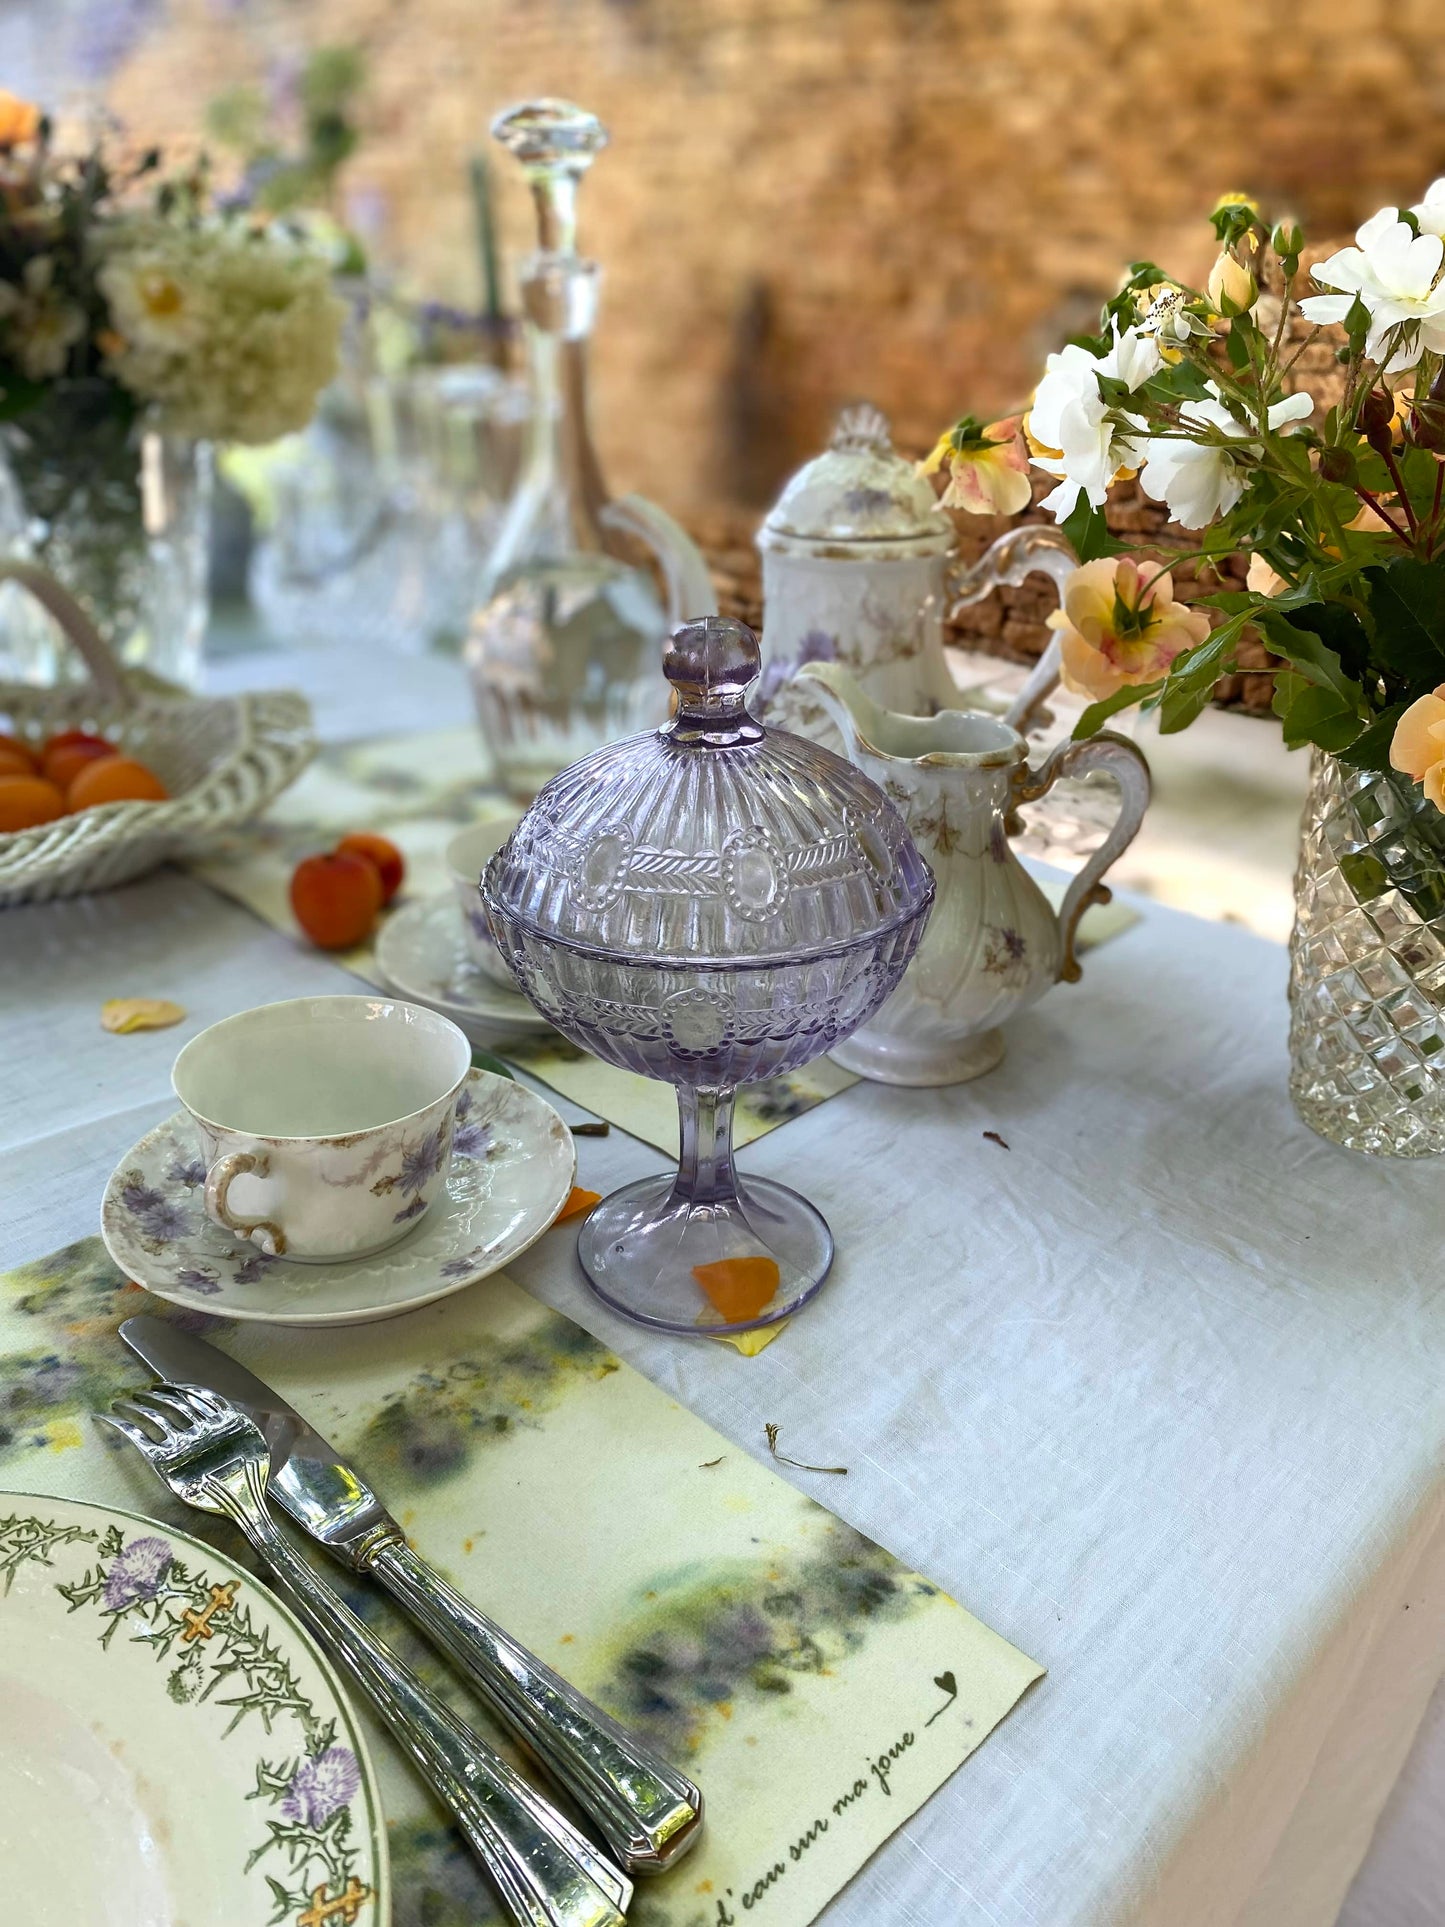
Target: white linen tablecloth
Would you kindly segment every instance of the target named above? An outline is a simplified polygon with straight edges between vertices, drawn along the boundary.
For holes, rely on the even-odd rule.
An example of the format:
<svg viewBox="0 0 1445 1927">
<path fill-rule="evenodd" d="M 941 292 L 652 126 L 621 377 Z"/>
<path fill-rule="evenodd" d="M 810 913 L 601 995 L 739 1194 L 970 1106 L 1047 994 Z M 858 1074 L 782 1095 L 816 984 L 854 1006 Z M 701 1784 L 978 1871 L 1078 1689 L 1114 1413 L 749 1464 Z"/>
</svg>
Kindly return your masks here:
<svg viewBox="0 0 1445 1927">
<path fill-rule="evenodd" d="M 786 1472 L 1049 1667 L 1048 1678 L 827 1910 L 829 1927 L 1116 1927 L 1327 1927 L 1422 1927 L 1445 1918 L 1445 1843 L 1413 1818 L 1440 1792 L 1439 1754 L 1416 1753 L 1380 1836 L 1410 1843 L 1403 1879 L 1376 1853 L 1339 1913 L 1445 1663 L 1445 1322 L 1438 1167 L 1353 1157 L 1314 1138 L 1293 1116 L 1286 1093 L 1284 952 L 1243 932 L 1142 904 L 1143 923 L 1088 958 L 1084 978 L 1016 1023 L 1003 1067 L 974 1085 L 922 1093 L 861 1084 L 749 1147 L 743 1166 L 796 1184 L 829 1216 L 839 1251 L 833 1277 L 813 1305 L 761 1356 L 656 1336 L 617 1320 L 583 1289 L 568 1231 L 552 1233 L 512 1269 L 518 1282 L 585 1325 L 747 1451 L 762 1456 L 766 1421 L 797 1458 L 850 1467 L 846 1481 Z M 169 871 L 112 894 L 0 914 L 0 1266 L 94 1232 L 103 1181 L 136 1137 L 172 1108 L 168 1066 L 186 1037 L 235 1009 L 356 981 L 189 878 Z M 226 662 L 213 683 L 308 682 L 329 736 L 455 722 L 467 707 L 457 670 L 449 664 L 328 655 Z M 616 1132 L 579 1143 L 579 1182 L 602 1191 L 657 1167 L 658 1153 Z M 115 995 L 173 996 L 190 1014 L 177 1030 L 115 1038 L 99 1030 L 99 1003 Z"/>
</svg>

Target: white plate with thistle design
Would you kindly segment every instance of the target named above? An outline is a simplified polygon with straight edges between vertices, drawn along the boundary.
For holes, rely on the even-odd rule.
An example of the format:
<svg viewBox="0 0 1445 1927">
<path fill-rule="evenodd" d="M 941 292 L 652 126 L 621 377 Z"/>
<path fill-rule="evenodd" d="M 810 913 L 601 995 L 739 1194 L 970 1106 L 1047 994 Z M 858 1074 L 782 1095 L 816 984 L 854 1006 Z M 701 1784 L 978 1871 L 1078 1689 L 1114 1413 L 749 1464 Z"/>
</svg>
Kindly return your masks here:
<svg viewBox="0 0 1445 1927">
<path fill-rule="evenodd" d="M 112 1174 L 102 1202 L 101 1227 L 107 1250 L 127 1277 L 176 1304 L 225 1318 L 301 1326 L 363 1323 L 400 1314 L 465 1288 L 499 1270 L 529 1248 L 552 1225 L 571 1191 L 576 1169 L 572 1136 L 554 1109 L 535 1093 L 505 1077 L 474 1068 L 458 1099 L 446 1184 L 424 1217 L 404 1239 L 371 1256 L 326 1264 L 280 1260 L 211 1221 L 204 1209 L 206 1169 L 196 1128 L 186 1111 L 176 1112 L 138 1141 Z"/>
<path fill-rule="evenodd" d="M 358 1725 L 327 1662 L 286 1607 L 247 1573 L 196 1539 L 128 1512 L 65 1500 L 0 1492 L 0 1863 L 5 1869 L 5 1918 L 28 1927 L 179 1927 L 222 1921 L 231 1927 L 388 1927 L 390 1898 L 386 1835 L 375 1778 Z"/>
</svg>

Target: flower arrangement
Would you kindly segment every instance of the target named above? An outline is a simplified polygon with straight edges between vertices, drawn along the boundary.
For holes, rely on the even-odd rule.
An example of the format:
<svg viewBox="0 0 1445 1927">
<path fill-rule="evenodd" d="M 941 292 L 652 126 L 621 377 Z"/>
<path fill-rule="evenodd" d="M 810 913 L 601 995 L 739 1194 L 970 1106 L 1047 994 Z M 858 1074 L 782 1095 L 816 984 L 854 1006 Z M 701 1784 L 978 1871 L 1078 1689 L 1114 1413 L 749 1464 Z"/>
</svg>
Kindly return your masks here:
<svg viewBox="0 0 1445 1927">
<path fill-rule="evenodd" d="M 949 471 L 948 504 L 983 513 L 1020 508 L 1026 460 L 1056 481 L 1045 500 L 1082 559 L 1056 616 L 1065 684 L 1091 699 L 1074 734 L 1087 737 L 1128 704 L 1157 712 L 1162 731 L 1182 730 L 1202 711 L 1247 630 L 1257 631 L 1277 661 L 1273 706 L 1290 747 L 1311 743 L 1359 771 L 1402 771 L 1445 810 L 1445 178 L 1414 207 L 1381 209 L 1357 231 L 1356 244 L 1303 269 L 1304 234 L 1291 220 L 1269 225 L 1253 200 L 1230 194 L 1212 212 L 1219 255 L 1202 291 L 1173 280 L 1151 262 L 1136 263 L 1103 311 L 1100 332 L 1050 355 L 1027 415 L 983 429 L 970 417 L 943 436 L 926 466 Z M 1174 600 L 1167 556 L 1125 555 L 1102 514 L 1112 484 L 1133 476 L 1180 528 L 1202 532 L 1202 557 L 1250 556 L 1247 584 L 1198 597 L 1192 609 Z M 1336 342 L 1344 389 L 1321 420 L 1310 396 L 1290 388 L 1299 357 L 1318 340 Z"/>
<path fill-rule="evenodd" d="M 204 169 L 158 182 L 161 156 L 153 150 L 128 167 L 115 167 L 100 148 L 77 157 L 56 154 L 48 120 L 34 107 L 0 91 L 0 421 L 21 420 L 58 398 L 82 396 L 87 423 L 107 415 L 127 426 L 142 412 L 159 428 L 193 438 L 260 443 L 305 425 L 321 389 L 334 375 L 343 310 L 331 292 L 329 264 L 281 223 L 219 212 L 209 204 Z"/>
</svg>

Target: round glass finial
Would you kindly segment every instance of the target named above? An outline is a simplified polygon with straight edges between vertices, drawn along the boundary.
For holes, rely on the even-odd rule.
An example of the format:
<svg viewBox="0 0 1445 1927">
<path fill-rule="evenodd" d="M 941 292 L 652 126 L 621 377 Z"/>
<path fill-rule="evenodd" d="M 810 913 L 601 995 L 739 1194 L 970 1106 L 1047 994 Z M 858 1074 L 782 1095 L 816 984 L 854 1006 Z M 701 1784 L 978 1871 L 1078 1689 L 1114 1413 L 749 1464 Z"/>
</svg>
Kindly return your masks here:
<svg viewBox="0 0 1445 1927">
<path fill-rule="evenodd" d="M 676 693 L 677 714 L 668 731 L 678 740 L 687 741 L 704 737 L 731 743 L 762 738 L 763 730 L 746 712 L 746 695 L 761 671 L 761 652 L 754 631 L 737 619 L 713 615 L 679 625 L 664 644 L 663 671 Z"/>
<path fill-rule="evenodd" d="M 544 254 L 575 255 L 577 244 L 577 198 L 579 181 L 608 142 L 608 131 L 595 115 L 573 103 L 557 98 L 547 97 L 514 105 L 496 115 L 491 124 L 492 136 L 518 160 L 530 185 L 538 221 L 539 247 Z"/>
</svg>

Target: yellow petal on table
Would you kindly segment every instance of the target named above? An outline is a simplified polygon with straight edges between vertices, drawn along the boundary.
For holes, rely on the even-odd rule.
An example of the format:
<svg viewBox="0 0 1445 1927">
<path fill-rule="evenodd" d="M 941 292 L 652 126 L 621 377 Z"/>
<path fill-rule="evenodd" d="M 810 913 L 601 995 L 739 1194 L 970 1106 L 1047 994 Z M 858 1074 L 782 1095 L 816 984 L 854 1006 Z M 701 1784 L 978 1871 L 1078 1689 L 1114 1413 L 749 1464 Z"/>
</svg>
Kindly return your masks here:
<svg viewBox="0 0 1445 1927">
<path fill-rule="evenodd" d="M 784 1319 L 765 1326 L 760 1326 L 738 1333 L 715 1333 L 716 1340 L 731 1345 L 746 1357 L 756 1356 L 785 1331 L 791 1321 Z"/>
<path fill-rule="evenodd" d="M 601 1194 L 574 1185 L 554 1223 L 560 1223 L 572 1217 L 589 1212 L 601 1201 Z"/>
<path fill-rule="evenodd" d="M 168 1028 L 184 1020 L 187 1014 L 185 1008 L 171 1001 L 160 999 L 132 998 L 107 1000 L 101 1007 L 101 1025 L 107 1031 L 116 1034 Z"/>
</svg>

